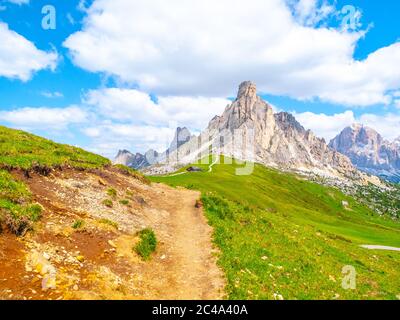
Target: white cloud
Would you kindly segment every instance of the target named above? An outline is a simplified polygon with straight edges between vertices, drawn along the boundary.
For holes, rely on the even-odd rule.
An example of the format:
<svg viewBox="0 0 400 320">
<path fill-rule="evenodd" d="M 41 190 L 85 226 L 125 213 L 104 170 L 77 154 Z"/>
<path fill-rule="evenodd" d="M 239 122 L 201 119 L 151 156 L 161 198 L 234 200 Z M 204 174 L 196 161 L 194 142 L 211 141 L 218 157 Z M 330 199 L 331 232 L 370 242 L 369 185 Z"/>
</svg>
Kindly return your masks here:
<svg viewBox="0 0 400 320">
<path fill-rule="evenodd" d="M 298 113 L 294 113 L 296 118 L 306 129 L 310 129 L 318 136 L 325 138 L 327 143 L 343 130 L 344 128 L 353 124 L 354 123 L 361 123 L 374 129 L 378 132 L 385 138 L 391 141 L 399 136 L 400 118 L 400 114 L 389 113 L 382 115 L 378 115 L 366 113 L 356 117 L 352 111 L 346 111 L 342 113 L 331 115 L 321 114 L 317 114 L 310 112 Z"/>
<path fill-rule="evenodd" d="M 42 94 L 41 95 L 47 98 L 60 98 L 64 97 L 63 93 L 56 91 L 54 92 L 44 91 L 40 93 Z"/>
<path fill-rule="evenodd" d="M 15 78 L 25 81 L 29 80 L 35 72 L 44 69 L 49 69 L 54 70 L 56 66 L 58 55 L 54 52 L 47 52 L 37 49 L 33 43 L 17 33 L 9 29 L 7 24 L 0 22 L 0 77 Z"/>
<path fill-rule="evenodd" d="M 320 6 L 318 4 L 318 0 L 301 0 L 297 1 L 289 1 L 292 5 L 294 9 L 295 18 L 304 25 L 309 26 L 314 26 L 318 24 L 318 23 L 322 21 L 335 11 L 334 6 L 330 5 L 325 2 Z"/>
<path fill-rule="evenodd" d="M 299 122 L 307 129 L 311 129 L 316 135 L 325 139 L 327 143 L 339 133 L 346 127 L 352 125 L 356 120 L 353 111 L 346 111 L 342 113 L 332 115 L 320 114 L 316 114 L 311 112 L 297 113 L 293 112 L 294 115 Z"/>
<path fill-rule="evenodd" d="M 382 136 L 391 141 L 399 137 L 400 119 L 400 114 L 394 113 L 389 113 L 384 115 L 368 114 L 362 114 L 358 120 L 358 122 L 371 127 L 378 131 Z"/>
<path fill-rule="evenodd" d="M 150 148 L 162 152 L 169 146 L 177 126 L 187 126 L 193 133 L 205 128 L 213 116 L 221 114 L 230 100 L 220 98 L 170 96 L 159 96 L 156 102 L 151 99 L 150 95 L 141 91 L 133 89 L 105 88 L 106 89 L 91 90 L 85 95 L 82 103 L 91 113 L 97 116 L 96 123 L 89 125 L 81 130 L 83 134 L 92 139 L 89 149 L 111 158 L 115 156 L 118 149 L 127 149 L 133 152 L 145 152 Z"/>
<path fill-rule="evenodd" d="M 244 80 L 252 80 L 258 83 L 260 91 L 280 95 L 286 95 L 299 99 L 310 99 L 316 97 L 331 102 L 349 105 L 363 106 L 391 102 L 390 91 L 400 88 L 400 69 L 392 67 L 400 64 L 400 42 L 375 51 L 363 61 L 356 61 L 353 56 L 358 41 L 366 32 L 351 32 L 324 27 L 317 28 L 312 25 L 332 14 L 333 8 L 325 4 L 317 6 L 315 1 L 301 0 L 295 12 L 282 0 L 250 0 L 246 2 L 235 0 L 204 1 L 154 0 L 141 1 L 119 0 L 97 0 L 86 10 L 87 14 L 82 30 L 71 35 L 64 43 L 71 53 L 75 64 L 89 71 L 110 73 L 123 81 L 138 84 L 141 90 L 162 95 L 188 95 L 231 96 L 236 89 L 237 84 Z"/>
<path fill-rule="evenodd" d="M 48 108 L 44 107 L 36 108 L 29 107 L 8 111 L 0 111 L 0 120 L 15 127 L 33 130 L 37 129 L 42 130 L 59 130 L 66 129 L 68 125 L 73 124 L 83 123 L 87 121 L 88 117 L 87 113 L 77 106 L 72 106 L 65 108 Z"/>
<path fill-rule="evenodd" d="M 110 158 L 115 157 L 117 151 L 121 149 L 127 149 L 133 152 L 145 152 L 150 149 L 161 151 L 166 150 L 173 138 L 176 128 L 162 127 L 143 125 L 108 123 L 100 124 L 95 127 L 89 127 L 82 130 L 84 133 L 92 138 L 91 144 L 89 145 L 88 149 Z"/>
<path fill-rule="evenodd" d="M 176 122 L 180 125 L 187 126 L 193 130 L 205 128 L 212 117 L 218 114 L 221 114 L 226 106 L 230 101 L 226 99 L 219 98 L 197 97 L 163 96 L 158 97 L 157 103 L 153 101 L 149 95 L 143 92 L 132 89 L 107 88 L 105 89 L 93 90 L 89 91 L 84 100 L 85 104 L 91 107 L 93 111 L 109 119 L 116 121 L 128 122 L 138 124 L 157 125 L 155 126 L 167 125 L 171 122 Z"/>
</svg>

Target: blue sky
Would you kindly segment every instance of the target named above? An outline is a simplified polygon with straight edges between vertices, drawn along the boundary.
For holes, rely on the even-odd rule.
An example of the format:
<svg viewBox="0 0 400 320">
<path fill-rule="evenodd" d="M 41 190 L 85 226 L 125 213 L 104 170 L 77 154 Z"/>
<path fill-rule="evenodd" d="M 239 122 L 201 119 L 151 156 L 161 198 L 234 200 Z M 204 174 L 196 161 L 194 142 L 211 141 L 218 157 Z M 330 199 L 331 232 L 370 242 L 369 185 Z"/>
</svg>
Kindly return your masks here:
<svg viewBox="0 0 400 320">
<path fill-rule="evenodd" d="M 278 110 L 294 112 L 301 123 L 327 139 L 352 122 L 358 121 L 374 127 L 390 140 L 400 135 L 400 80 L 398 66 L 400 51 L 397 45 L 400 37 L 400 2 L 391 0 L 379 1 L 346 1 L 290 0 L 250 1 L 249 12 L 240 9 L 245 1 L 236 1 L 238 11 L 228 6 L 208 9 L 208 0 L 194 9 L 180 5 L 178 0 L 168 1 L 171 14 L 159 0 L 144 1 L 140 4 L 127 0 L 103 1 L 0 0 L 0 37 L 9 39 L 0 45 L 0 124 L 23 129 L 63 142 L 81 146 L 111 157 L 121 148 L 144 152 L 149 147 L 162 148 L 170 138 L 174 125 L 185 126 L 196 132 L 204 128 L 211 116 L 222 112 L 229 99 L 234 97 L 240 81 L 253 80 L 257 82 L 260 94 Z M 56 30 L 42 29 L 42 7 L 51 4 L 56 10 Z M 356 29 L 342 29 L 342 22 L 345 15 L 340 12 L 346 4 L 355 7 Z M 204 22 L 211 16 L 216 22 Z M 34 70 L 25 64 L 38 65 Z M 17 67 L 13 67 L 16 60 L 20 61 Z"/>
</svg>

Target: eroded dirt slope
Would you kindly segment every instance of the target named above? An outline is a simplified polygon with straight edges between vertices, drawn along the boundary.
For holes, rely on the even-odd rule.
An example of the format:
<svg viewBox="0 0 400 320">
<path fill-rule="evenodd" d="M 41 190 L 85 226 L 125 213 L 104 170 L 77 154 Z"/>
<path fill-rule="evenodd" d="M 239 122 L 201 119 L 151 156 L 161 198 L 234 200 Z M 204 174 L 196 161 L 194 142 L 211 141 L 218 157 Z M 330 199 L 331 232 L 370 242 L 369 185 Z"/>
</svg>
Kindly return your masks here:
<svg viewBox="0 0 400 320">
<path fill-rule="evenodd" d="M 175 189 L 159 184 L 147 185 L 131 177 L 110 169 L 101 171 L 83 172 L 67 170 L 54 172 L 47 177 L 36 175 L 26 178 L 23 174 L 13 173 L 29 186 L 37 202 L 44 207 L 43 217 L 25 237 L 19 238 L 4 231 L 0 236 L 0 299 L 218 299 L 223 298 L 224 277 L 216 265 L 216 253 L 211 242 L 211 229 L 206 222 L 201 208 L 196 208 L 195 204 L 201 195 L 197 192 L 181 189 Z M 154 230 L 159 241 L 157 250 L 150 261 L 145 262 L 132 250 L 138 240 L 136 232 L 150 226 Z M 114 204 L 111 208 L 102 203 L 107 198 Z M 82 228 L 72 228 L 77 221 L 83 222 Z M 116 195 L 110 195 L 109 188 L 115 189 Z"/>
</svg>

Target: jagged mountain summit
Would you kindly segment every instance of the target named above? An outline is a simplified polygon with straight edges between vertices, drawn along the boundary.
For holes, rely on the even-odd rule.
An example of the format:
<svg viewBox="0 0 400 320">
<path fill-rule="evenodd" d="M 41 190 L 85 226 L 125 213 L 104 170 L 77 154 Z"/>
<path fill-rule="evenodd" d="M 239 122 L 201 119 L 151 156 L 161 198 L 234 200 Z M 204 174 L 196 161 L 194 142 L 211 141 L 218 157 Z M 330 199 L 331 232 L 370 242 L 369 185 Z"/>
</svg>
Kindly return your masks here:
<svg viewBox="0 0 400 320">
<path fill-rule="evenodd" d="M 145 156 L 139 153 L 134 154 L 127 150 L 120 150 L 115 158 L 114 163 L 117 164 L 121 164 L 134 168 L 143 168 L 149 166 L 150 164 L 147 160 Z"/>
<path fill-rule="evenodd" d="M 346 128 L 330 142 L 329 146 L 334 149 L 348 156 L 356 167 L 360 170 L 371 174 L 376 175 L 393 182 L 400 182 L 400 140 L 398 137 L 393 143 L 386 140 L 376 131 L 370 127 L 359 124 L 354 125 Z"/>
<path fill-rule="evenodd" d="M 166 160 L 166 159 L 170 153 L 176 150 L 184 144 L 188 142 L 192 138 L 190 131 L 185 127 L 178 127 L 176 130 L 175 135 L 168 149 L 164 153 L 159 153 L 152 149 L 148 150 L 145 154 L 138 153 L 134 154 L 129 151 L 125 150 L 120 150 L 114 160 L 114 164 L 122 164 L 135 169 L 142 169 L 144 168 Z"/>
<path fill-rule="evenodd" d="M 257 87 L 253 82 L 247 81 L 240 85 L 237 97 L 225 110 L 221 116 L 215 116 L 210 122 L 207 128 L 198 136 L 194 136 L 187 142 L 168 155 L 164 162 L 167 169 L 192 162 L 211 152 L 217 154 L 224 154 L 242 160 L 248 160 L 285 170 L 290 170 L 316 173 L 322 175 L 338 177 L 359 177 L 360 173 L 352 164 L 349 158 L 336 151 L 329 148 L 324 140 L 317 137 L 309 130 L 304 129 L 291 114 L 284 112 L 275 114 L 271 106 L 257 95 Z M 149 173 L 160 173 L 160 165 L 157 170 Z"/>
<path fill-rule="evenodd" d="M 191 133 L 190 132 L 186 127 L 182 128 L 178 127 L 175 133 L 175 135 L 172 141 L 168 150 L 170 152 L 174 151 L 184 144 L 188 142 L 189 141 L 191 137 Z"/>
</svg>

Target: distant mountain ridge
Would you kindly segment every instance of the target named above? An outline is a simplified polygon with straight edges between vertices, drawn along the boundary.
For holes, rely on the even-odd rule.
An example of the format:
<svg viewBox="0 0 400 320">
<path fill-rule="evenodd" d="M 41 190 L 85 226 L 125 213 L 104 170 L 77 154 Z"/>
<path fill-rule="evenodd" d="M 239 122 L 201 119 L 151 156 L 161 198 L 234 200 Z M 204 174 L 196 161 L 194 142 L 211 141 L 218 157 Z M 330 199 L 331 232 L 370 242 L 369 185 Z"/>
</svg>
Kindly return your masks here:
<svg viewBox="0 0 400 320">
<path fill-rule="evenodd" d="M 188 142 L 192 136 L 189 130 L 185 127 L 178 127 L 175 132 L 175 135 L 168 149 L 164 153 L 159 153 L 152 149 L 148 150 L 145 154 L 138 153 L 134 154 L 127 150 L 120 150 L 114 160 L 114 164 L 122 164 L 135 169 L 142 169 L 163 161 L 165 161 L 170 153 L 176 150 L 184 144 Z"/>
<path fill-rule="evenodd" d="M 355 124 L 346 128 L 330 142 L 329 146 L 333 149 L 349 157 L 354 165 L 360 170 L 380 177 L 393 182 L 400 182 L 400 137 L 392 142 L 386 140 L 375 130 L 367 126 L 359 124 Z"/>
<path fill-rule="evenodd" d="M 117 155 L 114 161 L 115 164 L 122 164 L 135 169 L 142 168 L 149 166 L 150 164 L 147 160 L 145 156 L 139 153 L 134 154 L 127 150 L 120 150 Z"/>
<path fill-rule="evenodd" d="M 158 164 L 145 170 L 150 174 L 154 174 L 172 171 L 178 167 L 197 160 L 210 153 L 227 155 L 242 160 L 248 160 L 285 170 L 306 171 L 324 175 L 339 177 L 357 177 L 361 175 L 348 158 L 340 153 L 329 148 L 324 139 L 317 138 L 310 130 L 304 129 L 290 113 L 283 112 L 275 114 L 271 106 L 257 95 L 257 87 L 253 82 L 245 81 L 239 87 L 237 97 L 232 103 L 228 105 L 221 116 L 215 116 L 210 122 L 207 128 L 198 136 L 192 136 L 185 130 L 177 130 L 175 138 L 182 142 L 174 149 L 175 143 L 164 153 L 155 157 L 155 161 L 148 161 L 151 165 Z M 183 139 L 179 138 L 179 132 L 183 132 Z"/>
</svg>

